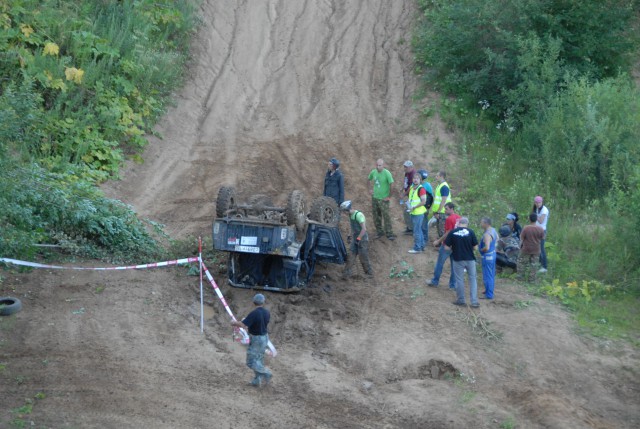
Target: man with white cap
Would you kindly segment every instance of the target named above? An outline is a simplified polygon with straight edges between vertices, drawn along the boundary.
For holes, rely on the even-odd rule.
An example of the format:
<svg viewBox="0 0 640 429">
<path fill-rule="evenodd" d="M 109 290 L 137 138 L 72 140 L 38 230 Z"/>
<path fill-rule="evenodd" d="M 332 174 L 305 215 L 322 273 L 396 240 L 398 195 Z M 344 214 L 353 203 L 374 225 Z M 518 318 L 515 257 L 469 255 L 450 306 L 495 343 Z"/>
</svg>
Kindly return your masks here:
<svg viewBox="0 0 640 429">
<path fill-rule="evenodd" d="M 401 196 L 400 203 L 403 209 L 403 217 L 405 222 L 406 228 L 404 232 L 407 236 L 413 233 L 413 224 L 410 213 L 405 206 L 413 183 L 413 177 L 417 174 L 412 161 L 408 160 L 403 163 L 404 171 L 404 177 L 403 186 L 400 193 Z"/>
<path fill-rule="evenodd" d="M 350 277 L 357 258 L 359 258 L 365 273 L 369 277 L 373 277 L 373 271 L 368 253 L 369 245 L 368 235 L 366 227 L 366 219 L 363 213 L 352 207 L 352 202 L 349 199 L 340 205 L 340 209 L 349 213 L 349 218 L 351 230 L 351 234 L 346 241 L 350 244 L 351 255 L 350 254 L 344 271 L 342 277 L 345 279 Z"/>
<path fill-rule="evenodd" d="M 264 308 L 265 298 L 263 294 L 258 293 L 253 298 L 253 302 L 256 308 L 252 311 L 241 321 L 232 321 L 232 326 L 245 329 L 248 333 L 250 338 L 250 343 L 247 350 L 246 365 L 254 371 L 255 375 L 254 379 L 249 383 L 253 386 L 258 387 L 268 384 L 272 377 L 271 371 L 264 366 L 264 355 L 269 341 L 268 332 L 268 326 L 270 319 L 270 312 Z"/>
</svg>

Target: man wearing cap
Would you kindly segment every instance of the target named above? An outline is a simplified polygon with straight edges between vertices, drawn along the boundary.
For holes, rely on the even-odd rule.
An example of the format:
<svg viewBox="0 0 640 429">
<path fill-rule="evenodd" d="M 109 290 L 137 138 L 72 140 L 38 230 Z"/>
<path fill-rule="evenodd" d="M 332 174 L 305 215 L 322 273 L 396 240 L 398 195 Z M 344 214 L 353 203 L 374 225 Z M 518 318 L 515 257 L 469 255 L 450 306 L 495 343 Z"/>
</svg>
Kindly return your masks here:
<svg viewBox="0 0 640 429">
<path fill-rule="evenodd" d="M 474 252 L 478 246 L 478 241 L 473 230 L 468 227 L 469 221 L 467 217 L 461 217 L 458 222 L 458 226 L 449 233 L 444 243 L 446 249 L 452 252 L 453 264 L 453 268 L 455 279 L 457 300 L 452 303 L 455 305 L 462 306 L 466 305 L 465 300 L 465 292 L 464 273 L 466 269 L 469 281 L 471 307 L 475 308 L 479 307 L 477 290 L 476 269 L 476 262 Z"/>
<path fill-rule="evenodd" d="M 390 240 L 396 239 L 393 233 L 389 211 L 391 186 L 394 181 L 391 173 L 385 168 L 383 159 L 377 159 L 376 166 L 370 173 L 368 177 L 371 187 L 370 192 L 372 196 L 372 209 L 378 238 L 385 236 Z"/>
<path fill-rule="evenodd" d="M 250 369 L 254 370 L 255 376 L 250 385 L 257 387 L 268 384 L 272 377 L 271 371 L 264 366 L 264 355 L 269 340 L 268 335 L 268 326 L 270 319 L 270 312 L 263 307 L 265 303 L 265 296 L 262 294 L 256 294 L 252 300 L 256 308 L 252 311 L 241 321 L 232 321 L 231 325 L 238 328 L 243 328 L 248 332 L 250 339 L 250 343 L 247 350 L 246 364 Z"/>
<path fill-rule="evenodd" d="M 519 217 L 516 212 L 512 212 L 506 215 L 506 221 L 505 225 L 509 227 L 511 235 L 519 241 L 520 239 L 520 234 L 522 230 L 522 226 L 518 223 Z"/>
<path fill-rule="evenodd" d="M 333 198 L 339 206 L 344 200 L 344 180 L 342 172 L 340 169 L 340 162 L 335 158 L 330 158 L 328 165 L 328 169 L 325 176 L 323 195 Z"/>
<path fill-rule="evenodd" d="M 403 184 L 400 195 L 401 195 L 400 202 L 403 209 L 403 217 L 405 222 L 406 228 L 404 232 L 407 236 L 413 233 L 413 229 L 412 220 L 410 214 L 406 209 L 406 201 L 408 197 L 410 189 L 413 183 L 413 178 L 416 173 L 414 166 L 412 161 L 408 160 L 403 163 L 404 171 L 404 179 Z"/>
<path fill-rule="evenodd" d="M 366 220 L 363 213 L 353 208 L 350 200 L 346 200 L 340 205 L 340 209 L 349 213 L 349 217 L 351 229 L 351 235 L 347 237 L 347 242 L 350 243 L 351 254 L 348 259 L 347 264 L 343 273 L 343 278 L 347 278 L 351 276 L 357 257 L 359 257 L 365 273 L 369 277 L 373 277 L 373 270 L 369 259 L 368 248 L 369 247 L 368 236 L 366 229 Z"/>
<path fill-rule="evenodd" d="M 445 234 L 445 223 L 446 219 L 445 212 L 445 207 L 447 202 L 452 202 L 450 188 L 446 180 L 446 173 L 444 170 L 440 170 L 435 177 L 438 184 L 435 190 L 434 197 L 434 202 L 432 208 L 434 216 L 437 220 L 438 234 L 440 238 Z"/>
</svg>

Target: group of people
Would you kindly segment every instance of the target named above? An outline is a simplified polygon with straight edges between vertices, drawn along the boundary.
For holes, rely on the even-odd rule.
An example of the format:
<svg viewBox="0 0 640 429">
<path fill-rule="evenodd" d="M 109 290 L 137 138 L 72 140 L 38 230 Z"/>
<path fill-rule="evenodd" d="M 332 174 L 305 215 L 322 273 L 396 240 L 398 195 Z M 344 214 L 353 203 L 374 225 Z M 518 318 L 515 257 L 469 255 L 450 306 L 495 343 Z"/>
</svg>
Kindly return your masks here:
<svg viewBox="0 0 640 429">
<path fill-rule="evenodd" d="M 518 213 L 509 213 L 498 232 L 493 228 L 491 219 L 487 217 L 481 219 L 482 234 L 479 241 L 469 224 L 469 220 L 457 214 L 445 171 L 441 170 L 435 176 L 435 190 L 429 181 L 429 173 L 424 169 L 416 169 L 412 161 L 408 160 L 403 163 L 404 179 L 397 191 L 405 225 L 404 234 L 413 235 L 413 247 L 407 251 L 411 254 L 423 253 L 429 241 L 429 227 L 435 226 L 438 237 L 432 244 L 439 250 L 433 277 L 426 283 L 432 287 L 437 287 L 446 261 L 451 260 L 451 274 L 448 287 L 457 291 L 456 305 L 466 305 L 464 297 L 464 272 L 469 278 L 471 306 L 479 306 L 474 251 L 478 251 L 482 260 L 484 290 L 480 299 L 493 299 L 496 269 L 510 268 L 516 270 L 519 278 L 534 281 L 537 272 L 546 272 L 547 262 L 545 247 L 546 233 L 549 211 L 540 196 L 535 197 L 528 225 L 523 228 L 518 222 Z M 373 276 L 373 271 L 369 258 L 369 240 L 364 213 L 354 208 L 350 200 L 344 200 L 344 180 L 338 159 L 332 158 L 325 176 L 324 195 L 334 198 L 342 210 L 348 212 L 352 234 L 348 238 L 352 255 L 348 262 L 343 276 L 349 277 L 352 273 L 356 258 L 360 259 L 366 275 Z M 395 240 L 390 214 L 394 179 L 392 174 L 386 167 L 383 159 L 379 159 L 367 177 L 377 239 L 384 237 L 390 240 Z"/>
<path fill-rule="evenodd" d="M 439 171 L 435 176 L 437 184 L 435 190 L 428 181 L 429 173 L 423 169 L 416 170 L 411 160 L 403 163 L 404 179 L 398 193 L 406 229 L 404 233 L 413 236 L 414 243 L 409 253 L 416 254 L 424 252 L 428 239 L 430 226 L 437 228 L 438 237 L 432 244 L 439 250 L 433 276 L 426 285 L 437 288 L 445 263 L 449 258 L 451 264 L 450 289 L 454 289 L 457 295 L 453 305 L 466 306 L 465 291 L 465 272 L 468 278 L 471 307 L 479 308 L 479 299 L 493 300 L 496 268 L 511 268 L 517 271 L 519 279 L 534 281 L 538 272 L 547 272 L 547 260 L 545 246 L 546 234 L 549 212 L 541 196 L 535 196 L 532 210 L 528 217 L 529 224 L 523 227 L 519 223 L 518 213 L 509 213 L 498 232 L 492 226 L 492 221 L 488 216 L 481 219 L 482 234 L 479 239 L 469 225 L 469 219 L 456 213 L 445 171 Z M 350 276 L 358 257 L 367 276 L 374 276 L 369 256 L 369 241 L 365 215 L 354 207 L 350 200 L 345 200 L 344 180 L 339 161 L 335 158 L 330 158 L 324 181 L 324 196 L 332 197 L 343 211 L 348 212 L 351 234 L 347 239 L 351 252 L 343 276 Z M 250 337 L 250 343 L 247 352 L 247 366 L 253 370 L 255 375 L 250 385 L 258 387 L 268 384 L 272 377 L 271 372 L 264 365 L 264 355 L 268 340 L 269 311 L 264 308 L 265 296 L 257 293 L 252 300 L 256 308 L 241 321 L 232 322 L 233 327 L 246 329 Z M 395 240 L 390 213 L 394 178 L 382 159 L 378 159 L 368 178 L 376 234 L 376 238 Z M 476 271 L 476 250 L 480 253 L 484 290 L 478 297 Z"/>
</svg>

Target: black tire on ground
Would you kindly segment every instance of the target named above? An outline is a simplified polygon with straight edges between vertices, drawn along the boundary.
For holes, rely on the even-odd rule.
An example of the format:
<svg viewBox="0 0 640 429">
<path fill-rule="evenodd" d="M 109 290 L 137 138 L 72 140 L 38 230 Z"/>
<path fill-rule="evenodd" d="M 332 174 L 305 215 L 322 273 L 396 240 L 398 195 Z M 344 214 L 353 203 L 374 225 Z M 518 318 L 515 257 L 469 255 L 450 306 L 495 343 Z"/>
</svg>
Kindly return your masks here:
<svg viewBox="0 0 640 429">
<path fill-rule="evenodd" d="M 21 310 L 22 306 L 21 302 L 19 299 L 11 297 L 0 297 L 0 316 L 8 316 L 16 313 Z"/>
<path fill-rule="evenodd" d="M 324 196 L 317 198 L 312 202 L 309 215 L 310 219 L 315 221 L 332 227 L 337 226 L 340 218 L 339 208 L 335 200 L 330 197 Z"/>
<path fill-rule="evenodd" d="M 304 195 L 301 191 L 297 190 L 293 190 L 290 194 L 287 200 L 287 205 L 285 213 L 286 215 L 288 225 L 295 225 L 298 231 L 302 231 L 304 228 L 306 219 Z"/>
<path fill-rule="evenodd" d="M 219 190 L 216 202 L 216 217 L 221 218 L 226 216 L 228 210 L 236 206 L 235 195 L 235 189 L 230 186 L 222 186 Z"/>
</svg>

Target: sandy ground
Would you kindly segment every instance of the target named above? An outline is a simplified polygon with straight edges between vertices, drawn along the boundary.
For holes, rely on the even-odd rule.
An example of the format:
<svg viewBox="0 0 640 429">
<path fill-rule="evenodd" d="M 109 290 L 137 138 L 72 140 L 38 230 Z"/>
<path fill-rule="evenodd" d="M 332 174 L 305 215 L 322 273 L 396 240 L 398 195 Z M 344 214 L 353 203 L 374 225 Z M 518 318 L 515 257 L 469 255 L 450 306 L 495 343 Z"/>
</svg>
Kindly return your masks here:
<svg viewBox="0 0 640 429">
<path fill-rule="evenodd" d="M 28 427 L 75 428 L 492 428 L 640 428 L 639 352 L 630 346 L 576 335 L 569 315 L 556 306 L 528 295 L 521 286 L 499 279 L 496 300 L 473 312 L 452 306 L 452 291 L 425 287 L 437 255 L 433 250 L 419 256 L 407 255 L 412 239 L 402 236 L 395 242 L 377 240 L 371 243 L 376 279 L 342 282 L 335 266 L 319 267 L 313 286 L 297 295 L 268 294 L 268 307 L 272 312 L 271 337 L 280 354 L 267 362 L 275 374 L 272 385 L 260 390 L 247 386 L 252 374 L 244 365 L 244 347 L 232 342 L 226 313 L 208 288 L 205 334 L 199 333 L 198 282 L 182 268 L 104 273 L 42 270 L 5 276 L 0 294 L 22 297 L 24 309 L 15 316 L 0 318 L 0 427 L 11 427 L 13 418 L 23 419 Z M 418 129 L 413 96 L 418 83 L 412 72 L 408 30 L 417 12 L 412 1 L 206 1 L 202 4 L 203 26 L 194 45 L 194 59 L 184 88 L 157 130 L 163 139 L 152 138 L 143 165 L 128 165 L 121 181 L 108 184 L 104 191 L 133 205 L 143 215 L 166 224 L 169 232 L 177 236 L 209 234 L 218 186 L 231 183 L 248 194 L 257 189 L 282 201 L 290 189 L 302 189 L 310 196 L 319 195 L 327 160 L 334 155 L 343 162 L 347 196 L 369 216 L 366 176 L 377 157 L 384 157 L 398 180 L 402 161 L 408 158 L 432 171 L 440 167 L 453 140 L 436 117 Z M 212 268 L 234 311 L 243 316 L 250 310 L 251 291 L 229 288 L 215 261 Z M 389 279 L 390 268 L 405 262 L 416 270 L 416 278 Z M 499 340 L 485 338 L 469 324 L 476 316 L 487 322 Z M 399 207 L 394 208 L 395 231 L 402 229 Z M 16 411 L 32 400 L 32 413 Z"/>
</svg>

